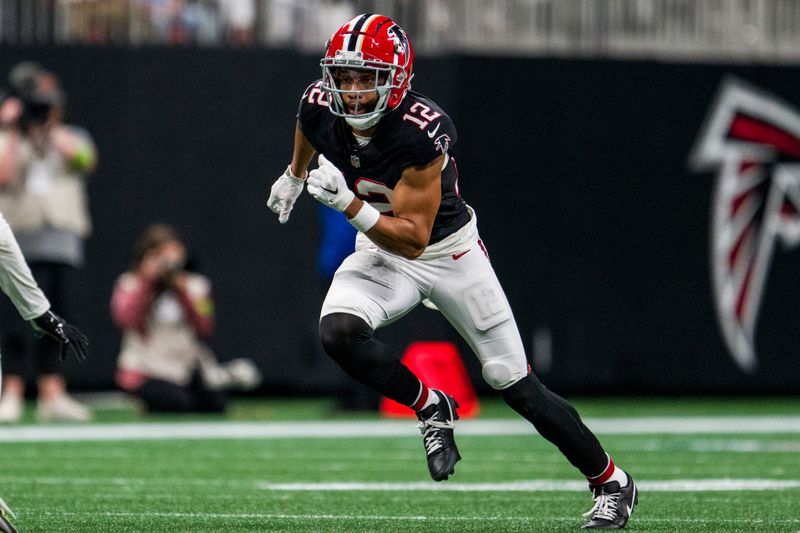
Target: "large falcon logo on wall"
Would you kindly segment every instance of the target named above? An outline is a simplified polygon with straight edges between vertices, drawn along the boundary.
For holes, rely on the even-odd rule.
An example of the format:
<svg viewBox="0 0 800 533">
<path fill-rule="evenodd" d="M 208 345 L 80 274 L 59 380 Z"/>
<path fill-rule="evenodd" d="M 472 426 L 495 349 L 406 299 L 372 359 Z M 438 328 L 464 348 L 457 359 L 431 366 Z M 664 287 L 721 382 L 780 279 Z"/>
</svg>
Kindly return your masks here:
<svg viewBox="0 0 800 533">
<path fill-rule="evenodd" d="M 696 171 L 714 170 L 718 172 L 712 200 L 710 251 L 714 296 L 719 323 L 726 343 L 734 359 L 742 370 L 750 372 L 756 368 L 755 330 L 768 272 L 777 241 L 787 250 L 800 244 L 800 117 L 793 107 L 776 97 L 735 78 L 729 78 L 723 82 L 690 158 L 691 165 Z"/>
</svg>

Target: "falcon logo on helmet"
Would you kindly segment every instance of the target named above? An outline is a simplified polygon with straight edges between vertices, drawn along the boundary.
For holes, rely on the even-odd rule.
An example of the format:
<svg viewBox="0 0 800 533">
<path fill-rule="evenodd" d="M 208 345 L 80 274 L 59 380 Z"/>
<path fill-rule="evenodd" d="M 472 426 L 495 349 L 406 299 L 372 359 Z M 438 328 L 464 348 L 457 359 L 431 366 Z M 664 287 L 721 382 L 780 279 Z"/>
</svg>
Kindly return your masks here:
<svg viewBox="0 0 800 533">
<path fill-rule="evenodd" d="M 362 130 L 374 127 L 384 114 L 398 107 L 409 89 L 413 71 L 413 48 L 404 30 L 387 16 L 372 14 L 363 14 L 355 17 L 339 28 L 327 43 L 325 56 L 320 62 L 323 78 L 322 90 L 330 95 L 330 110 L 334 115 L 342 117 L 354 128 Z M 358 114 L 350 113 L 341 96 L 345 94 L 377 93 L 378 99 L 374 108 Z M 367 72 L 375 76 L 374 87 L 340 88 L 339 74 L 343 69 Z"/>
<path fill-rule="evenodd" d="M 395 24 L 387 30 L 387 34 L 389 38 L 393 40 L 395 44 L 395 49 L 396 53 L 401 54 L 405 54 L 408 49 L 409 45 L 407 38 L 403 30 Z"/>
</svg>

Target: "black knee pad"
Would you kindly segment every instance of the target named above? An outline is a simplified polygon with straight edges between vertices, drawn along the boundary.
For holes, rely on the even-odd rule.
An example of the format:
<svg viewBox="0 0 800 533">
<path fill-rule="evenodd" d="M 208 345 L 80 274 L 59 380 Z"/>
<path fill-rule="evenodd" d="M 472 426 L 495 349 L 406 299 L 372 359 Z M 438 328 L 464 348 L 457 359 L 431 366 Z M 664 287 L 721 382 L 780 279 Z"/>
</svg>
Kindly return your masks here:
<svg viewBox="0 0 800 533">
<path fill-rule="evenodd" d="M 324 316 L 320 322 L 320 336 L 325 351 L 350 376 L 385 396 L 405 405 L 412 405 L 420 390 L 420 382 L 374 335 L 374 331 L 362 318 L 346 313 L 335 313 Z"/>
<path fill-rule="evenodd" d="M 345 313 L 334 313 L 325 316 L 321 319 L 319 327 L 321 341 L 324 349 L 329 356 L 340 363 L 356 358 L 360 352 L 359 347 L 372 338 L 374 331 L 363 319 L 354 315 Z"/>
</svg>

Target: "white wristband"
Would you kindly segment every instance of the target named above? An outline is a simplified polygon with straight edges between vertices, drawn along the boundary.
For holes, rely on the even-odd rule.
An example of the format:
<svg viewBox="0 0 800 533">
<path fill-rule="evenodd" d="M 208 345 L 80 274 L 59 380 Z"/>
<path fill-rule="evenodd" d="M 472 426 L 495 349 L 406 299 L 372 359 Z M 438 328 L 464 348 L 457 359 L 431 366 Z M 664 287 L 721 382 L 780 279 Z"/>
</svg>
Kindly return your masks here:
<svg viewBox="0 0 800 533">
<path fill-rule="evenodd" d="M 364 202 L 362 206 L 355 216 L 347 221 L 362 233 L 368 232 L 378 221 L 380 217 L 380 212 L 368 203 Z"/>
</svg>

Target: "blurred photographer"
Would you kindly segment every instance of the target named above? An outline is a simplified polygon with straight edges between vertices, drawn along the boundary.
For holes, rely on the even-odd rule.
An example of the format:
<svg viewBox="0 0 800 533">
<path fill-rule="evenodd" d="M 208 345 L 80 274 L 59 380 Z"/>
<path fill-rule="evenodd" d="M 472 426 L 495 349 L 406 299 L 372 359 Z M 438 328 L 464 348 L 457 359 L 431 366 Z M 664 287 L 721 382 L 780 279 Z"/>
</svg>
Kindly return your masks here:
<svg viewBox="0 0 800 533">
<path fill-rule="evenodd" d="M 112 317 L 123 332 L 122 346 L 118 361 L 117 383 L 121 388 L 142 401 L 147 412 L 224 412 L 226 404 L 222 390 L 229 388 L 250 389 L 260 384 L 260 373 L 248 359 L 237 359 L 221 365 L 204 342 L 212 335 L 214 324 L 214 311 L 210 281 L 204 276 L 186 269 L 187 251 L 182 241 L 171 225 L 155 224 L 148 227 L 135 243 L 131 270 L 122 274 L 117 280 L 111 302 Z"/>
<path fill-rule="evenodd" d="M 91 230 L 85 187 L 86 176 L 94 170 L 97 158 L 95 146 L 89 134 L 81 128 L 63 123 L 65 95 L 56 76 L 34 62 L 23 62 L 13 68 L 8 77 L 8 88 L 0 106 L 0 208 L 16 236 L 23 254 L 44 293 L 58 308 L 67 309 L 69 301 L 75 299 L 75 274 L 84 261 L 84 243 Z M 9 304 L 1 303 L 0 318 L 9 330 L 2 340 L 2 349 L 7 371 L 4 381 L 5 396 L 0 402 L 0 421 L 16 421 L 21 417 L 26 380 L 26 363 L 33 359 L 38 382 L 38 419 L 43 420 L 89 420 L 90 411 L 67 395 L 57 344 L 46 337 L 31 344 L 27 342 L 24 325 Z"/>
</svg>

